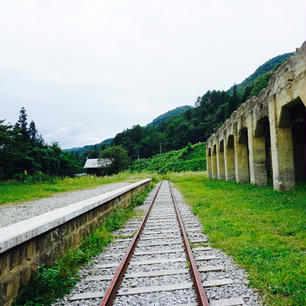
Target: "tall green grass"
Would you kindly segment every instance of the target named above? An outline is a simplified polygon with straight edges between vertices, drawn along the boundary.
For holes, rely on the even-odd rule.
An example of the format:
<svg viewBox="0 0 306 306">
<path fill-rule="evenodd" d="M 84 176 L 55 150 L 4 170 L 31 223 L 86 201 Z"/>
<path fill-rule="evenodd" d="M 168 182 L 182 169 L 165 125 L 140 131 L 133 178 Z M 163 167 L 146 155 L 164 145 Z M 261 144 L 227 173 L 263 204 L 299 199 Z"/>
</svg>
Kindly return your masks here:
<svg viewBox="0 0 306 306">
<path fill-rule="evenodd" d="M 142 173 L 132 174 L 128 172 L 123 172 L 116 175 L 100 177 L 84 176 L 72 178 L 57 179 L 52 183 L 45 183 L 27 184 L 21 183 L 11 184 L 11 182 L 0 182 L 0 204 L 21 202 L 50 196 L 56 193 L 96 187 L 104 184 L 120 182 L 124 181 L 131 182 L 135 182 L 142 179 L 151 177 L 155 178 L 157 176 L 153 174 Z"/>
<path fill-rule="evenodd" d="M 199 217 L 203 225 L 205 233 L 209 236 L 210 242 L 214 247 L 221 249 L 234 258 L 236 262 L 248 271 L 251 285 L 259 290 L 267 305 L 284 306 L 306 306 L 306 184 L 298 185 L 296 190 L 282 193 L 273 190 L 272 186 L 262 187 L 254 187 L 249 184 L 244 185 L 226 181 L 210 180 L 202 174 L 180 173 L 168 175 L 168 179 L 172 180 L 184 196 L 187 202 L 192 205 L 194 211 Z"/>
</svg>

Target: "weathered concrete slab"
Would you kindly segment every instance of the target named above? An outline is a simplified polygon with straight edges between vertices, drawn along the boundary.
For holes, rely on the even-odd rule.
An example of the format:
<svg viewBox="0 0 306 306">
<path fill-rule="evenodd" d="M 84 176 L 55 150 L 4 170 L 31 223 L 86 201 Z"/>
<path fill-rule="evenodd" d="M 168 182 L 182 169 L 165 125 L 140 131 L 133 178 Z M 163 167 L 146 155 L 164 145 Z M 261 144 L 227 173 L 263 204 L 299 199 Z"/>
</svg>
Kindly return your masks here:
<svg viewBox="0 0 306 306">
<path fill-rule="evenodd" d="M 222 286 L 226 285 L 233 284 L 233 281 L 230 279 L 217 279 L 215 280 L 211 280 L 202 282 L 204 288 L 205 287 L 213 287 Z"/>
<path fill-rule="evenodd" d="M 149 293 L 164 291 L 171 291 L 188 289 L 192 288 L 193 284 L 188 282 L 186 282 L 184 283 L 177 284 L 158 286 L 145 287 L 141 287 L 130 289 L 123 289 L 119 290 L 118 294 L 119 296 L 126 295 L 136 294 Z"/>
<path fill-rule="evenodd" d="M 104 296 L 104 292 L 100 291 L 96 292 L 87 292 L 80 294 L 76 294 L 74 295 L 69 298 L 70 301 L 82 300 L 98 298 L 102 298 Z"/>
<path fill-rule="evenodd" d="M 83 201 L 78 202 L 62 208 L 57 209 L 41 215 L 10 225 L 6 227 L 0 228 L 0 254 L 28 240 L 52 229 L 95 208 L 123 194 L 128 191 L 149 181 L 151 181 L 148 179 L 108 192 L 99 196 L 93 197 Z"/>
<path fill-rule="evenodd" d="M 217 300 L 214 300 L 210 301 L 210 306 L 240 306 L 245 305 L 245 304 L 242 298 L 240 297 L 236 298 L 224 299 Z"/>
</svg>

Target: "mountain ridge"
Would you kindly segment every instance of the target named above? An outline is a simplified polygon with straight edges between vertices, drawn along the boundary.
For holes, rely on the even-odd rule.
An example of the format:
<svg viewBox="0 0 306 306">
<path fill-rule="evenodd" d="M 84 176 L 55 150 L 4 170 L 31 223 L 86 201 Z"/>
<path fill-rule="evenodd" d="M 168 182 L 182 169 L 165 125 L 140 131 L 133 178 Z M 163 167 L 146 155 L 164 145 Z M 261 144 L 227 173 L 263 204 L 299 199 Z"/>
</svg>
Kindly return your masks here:
<svg viewBox="0 0 306 306">
<path fill-rule="evenodd" d="M 271 72 L 276 70 L 284 61 L 290 57 L 294 53 L 285 53 L 281 55 L 274 57 L 258 67 L 253 73 L 246 78 L 240 83 L 235 85 L 228 89 L 225 93 L 232 95 L 235 87 L 241 98 L 241 100 L 246 100 L 253 95 L 257 95 L 262 88 L 267 84 L 271 74 Z M 143 128 L 153 127 L 157 128 L 161 126 L 165 125 L 168 120 L 178 117 L 184 113 L 188 111 L 187 117 L 190 117 L 191 112 L 196 111 L 195 107 L 188 105 L 184 105 L 175 108 L 157 117 Z M 95 148 L 99 147 L 103 144 L 109 146 L 114 139 L 116 140 L 118 135 L 125 133 L 123 132 L 117 134 L 114 138 L 109 138 L 104 140 L 100 143 L 92 145 L 88 145 L 81 147 L 74 147 L 70 149 L 66 149 L 63 151 L 71 151 L 76 153 L 81 154 L 88 150 L 91 150 Z M 132 129 L 139 126 L 140 125 L 135 125 Z M 211 92 L 214 94 L 214 91 Z M 205 95 L 201 98 L 205 97 Z"/>
</svg>

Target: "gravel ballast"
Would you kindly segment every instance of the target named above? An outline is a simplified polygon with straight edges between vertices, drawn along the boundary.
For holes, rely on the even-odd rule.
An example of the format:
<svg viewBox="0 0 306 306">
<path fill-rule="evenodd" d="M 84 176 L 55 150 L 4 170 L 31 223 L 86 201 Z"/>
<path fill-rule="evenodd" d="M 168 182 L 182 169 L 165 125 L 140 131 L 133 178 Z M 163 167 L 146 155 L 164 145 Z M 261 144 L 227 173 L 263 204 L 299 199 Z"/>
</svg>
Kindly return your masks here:
<svg viewBox="0 0 306 306">
<path fill-rule="evenodd" d="M 135 251 L 136 255 L 131 259 L 131 263 L 127 269 L 126 274 L 134 276 L 124 278 L 119 290 L 119 294 L 114 301 L 114 306 L 143 305 L 180 305 L 184 304 L 197 305 L 191 278 L 188 272 L 179 272 L 188 269 L 188 263 L 185 254 L 168 188 L 168 183 L 164 182 L 148 219 L 148 227 L 145 227 Z M 207 297 L 211 305 L 228 305 L 220 303 L 234 301 L 241 301 L 236 305 L 247 306 L 262 306 L 256 292 L 248 287 L 247 273 L 242 269 L 233 263 L 232 259 L 221 251 L 208 247 L 209 238 L 203 233 L 203 229 L 197 217 L 192 214 L 191 207 L 186 204 L 179 192 L 174 189 L 174 193 L 189 240 L 197 241 L 192 244 L 193 252 L 198 268 L 221 267 L 212 271 L 207 268 L 208 272 L 200 272 L 201 277 Z M 101 276 L 112 275 L 116 270 L 112 264 L 119 264 L 127 247 L 132 238 L 123 239 L 123 235 L 130 235 L 135 232 L 141 221 L 138 217 L 128 221 L 125 227 L 115 232 L 118 239 L 108 246 L 105 251 L 96 257 L 88 264 L 79 271 L 81 279 L 71 292 L 53 306 L 84 305 L 99 305 L 110 281 L 106 279 L 101 280 Z M 154 195 L 154 190 L 142 206 L 136 208 L 145 212 Z M 162 275 L 165 271 L 173 273 L 170 275 Z M 152 241 L 142 239 L 142 238 L 153 237 Z M 84 298 L 90 294 L 94 298 Z M 174 250 L 168 254 L 163 251 Z M 76 297 L 83 297 L 82 299 L 75 300 Z M 146 260 L 150 264 L 143 264 Z M 158 236 L 165 237 L 159 240 Z M 163 223 L 157 222 L 159 218 Z"/>
</svg>

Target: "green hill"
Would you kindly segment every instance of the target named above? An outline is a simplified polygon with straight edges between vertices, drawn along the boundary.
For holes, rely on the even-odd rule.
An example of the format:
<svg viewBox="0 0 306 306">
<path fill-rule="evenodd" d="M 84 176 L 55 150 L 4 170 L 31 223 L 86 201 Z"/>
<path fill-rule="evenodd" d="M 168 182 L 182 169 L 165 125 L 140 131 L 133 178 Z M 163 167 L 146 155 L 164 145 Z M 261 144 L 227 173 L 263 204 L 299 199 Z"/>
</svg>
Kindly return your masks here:
<svg viewBox="0 0 306 306">
<path fill-rule="evenodd" d="M 75 147 L 67 149 L 62 150 L 65 151 L 77 152 L 81 155 L 82 154 L 86 151 L 91 150 L 96 146 L 96 147 L 100 147 L 103 143 L 105 146 L 109 146 L 113 138 L 110 138 L 106 139 L 98 144 L 88 145 L 81 147 Z"/>
<path fill-rule="evenodd" d="M 202 171 L 206 170 L 206 143 L 200 143 L 193 145 L 189 144 L 188 146 L 182 149 L 178 150 L 173 150 L 166 153 L 158 154 L 154 155 L 152 158 L 135 160 L 131 166 L 131 171 L 146 171 L 162 173 L 172 172 L 191 171 Z"/>
<path fill-rule="evenodd" d="M 170 118 L 176 117 L 180 115 L 190 108 L 194 108 L 191 106 L 186 105 L 184 106 L 178 107 L 163 114 L 154 119 L 151 123 L 147 124 L 147 126 L 156 126 L 166 121 Z M 91 145 L 86 145 L 82 147 L 75 147 L 62 150 L 65 151 L 69 151 L 80 154 L 81 155 L 86 151 L 94 149 L 95 145 L 98 149 L 102 144 L 109 146 L 114 138 L 109 138 L 104 140 L 100 143 Z"/>
<path fill-rule="evenodd" d="M 239 91 L 243 91 L 246 87 L 253 86 L 254 83 L 256 79 L 257 79 L 268 72 L 276 70 L 281 64 L 291 56 L 295 53 L 292 52 L 290 53 L 286 53 L 275 57 L 267 61 L 256 69 L 254 73 L 253 73 L 249 76 L 243 81 L 239 84 L 237 84 L 237 90 Z M 233 92 L 233 86 L 227 91 L 231 93 Z"/>
<path fill-rule="evenodd" d="M 167 112 L 155 118 L 152 122 L 145 126 L 136 125 L 117 134 L 111 141 L 110 145 L 121 145 L 128 153 L 128 155 L 133 161 L 139 157 L 149 159 L 157 154 L 161 149 L 166 152 L 172 150 L 177 150 L 186 147 L 188 143 L 194 144 L 200 142 L 205 142 L 210 135 L 219 128 L 228 117 L 243 103 L 252 96 L 257 96 L 261 90 L 267 86 L 271 75 L 292 53 L 288 53 L 274 57 L 257 68 L 255 72 L 239 84 L 226 91 L 214 90 L 210 90 L 197 98 L 194 107 L 188 106 L 183 106 Z M 77 153 L 82 164 L 86 158 L 96 158 L 101 150 L 100 146 L 94 146 L 89 150 L 90 146 L 86 146 L 82 154 Z M 173 163 L 170 168 L 175 171 L 176 167 Z M 147 167 L 146 163 L 143 167 Z"/>
<path fill-rule="evenodd" d="M 156 126 L 163 122 L 167 121 L 169 118 L 176 117 L 180 115 L 186 111 L 187 110 L 194 107 L 187 105 L 179 107 L 178 107 L 163 114 L 154 119 L 151 123 L 150 123 L 146 126 Z"/>
</svg>

